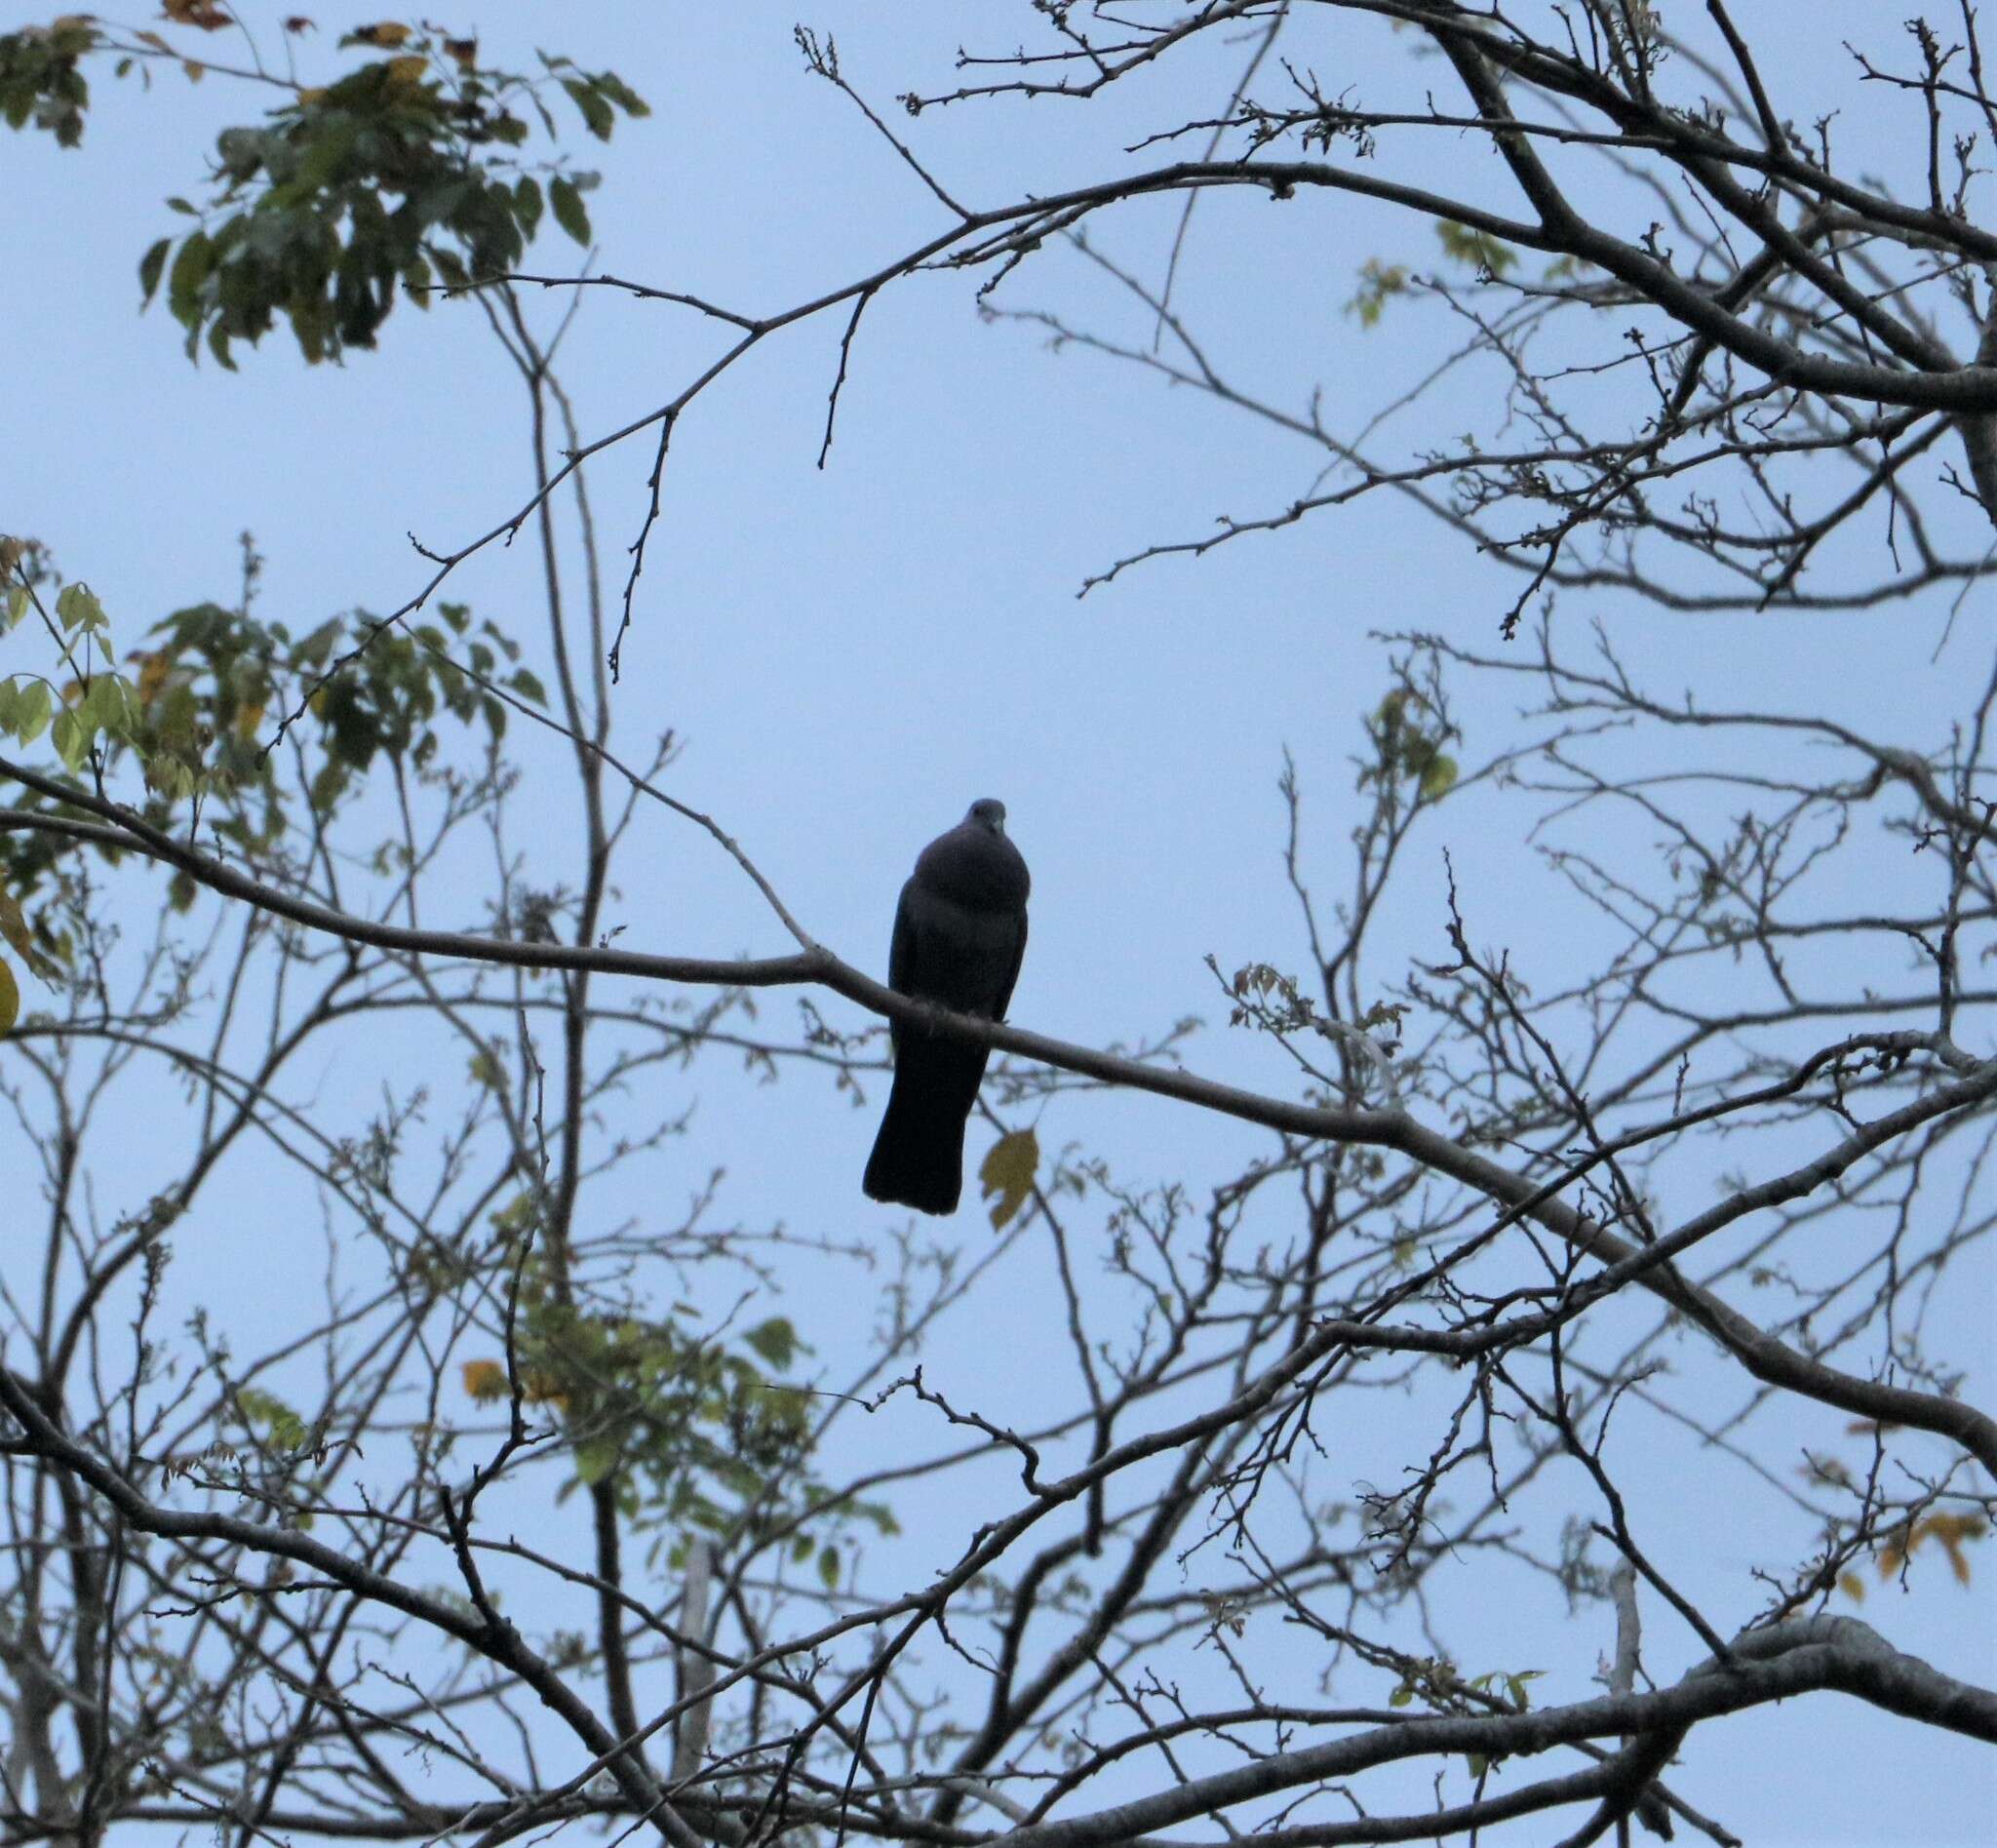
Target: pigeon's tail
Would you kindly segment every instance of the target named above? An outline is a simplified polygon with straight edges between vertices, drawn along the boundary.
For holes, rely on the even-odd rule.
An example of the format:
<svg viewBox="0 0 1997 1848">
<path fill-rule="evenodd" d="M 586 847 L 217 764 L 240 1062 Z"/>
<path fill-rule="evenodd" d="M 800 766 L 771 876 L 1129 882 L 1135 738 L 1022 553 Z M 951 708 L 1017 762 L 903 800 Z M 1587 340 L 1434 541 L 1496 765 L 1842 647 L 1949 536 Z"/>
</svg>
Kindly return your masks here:
<svg viewBox="0 0 1997 1848">
<path fill-rule="evenodd" d="M 905 1034 L 899 1052 L 889 1099 L 864 1176 L 864 1193 L 878 1201 L 906 1205 L 929 1214 L 946 1215 L 956 1211 L 960 1194 L 963 1140 L 968 1112 L 975 1101 L 987 1057 L 986 1049 L 958 1043 L 927 1042 Z"/>
</svg>

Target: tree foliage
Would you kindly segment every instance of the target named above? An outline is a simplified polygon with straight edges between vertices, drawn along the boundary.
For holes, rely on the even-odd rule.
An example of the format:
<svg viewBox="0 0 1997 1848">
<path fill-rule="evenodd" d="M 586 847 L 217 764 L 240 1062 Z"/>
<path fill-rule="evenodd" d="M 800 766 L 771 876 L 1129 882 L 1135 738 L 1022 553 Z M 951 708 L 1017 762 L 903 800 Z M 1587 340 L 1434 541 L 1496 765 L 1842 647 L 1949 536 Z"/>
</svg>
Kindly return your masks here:
<svg viewBox="0 0 1997 1848">
<path fill-rule="evenodd" d="M 9 674 L 0 685 L 0 1091 L 32 1181 L 11 1180 L 0 1438 L 10 1546 L 0 1641 L 8 1838 L 98 1842 L 141 1823 L 288 1838 L 502 1840 L 589 1823 L 735 1848 L 777 1837 L 1090 1848 L 1223 1826 L 1287 1845 L 1458 1838 L 1564 1811 L 1574 1843 L 1644 1827 L 1738 1840 L 1689 1797 L 1702 1729 L 1804 1693 L 1835 1694 L 1967 1741 L 1997 1742 L 1997 1693 L 1897 1648 L 1873 1587 L 1948 1597 L 1986 1586 L 1997 1445 L 1978 1357 L 1946 1351 L 1945 1293 L 1989 1263 L 1997 996 L 1997 675 L 1962 675 L 1924 733 L 1666 691 L 1563 598 L 1634 591 L 1652 610 L 1850 607 L 1961 588 L 1986 570 L 1997 392 L 1976 152 L 1997 128 L 1977 41 L 1915 22 L 1910 66 L 1858 58 L 1920 128 L 1926 189 L 1909 201 L 1780 110 L 1761 56 L 1715 0 L 1701 39 L 1624 0 L 1521 20 L 1431 0 L 1217 0 L 1137 27 L 1113 9 L 1035 4 L 1012 40 L 889 112 L 806 30 L 803 64 L 925 190 L 941 228 L 888 261 L 772 315 L 661 284 L 600 283 L 724 336 L 671 398 L 596 440 L 579 429 L 517 271 L 545 218 L 587 247 L 587 190 L 561 138 L 646 113 L 623 79 L 546 55 L 524 76 L 444 28 L 386 20 L 232 67 L 228 7 L 171 0 L 160 31 L 72 17 L 0 36 L 0 114 L 81 149 L 95 70 L 214 78 L 275 107 L 228 131 L 140 265 L 142 290 L 225 367 L 284 316 L 308 362 L 365 354 L 403 295 L 488 328 L 525 391 L 532 496 L 394 608 L 270 615 L 250 536 L 228 591 L 164 613 L 105 608 L 83 562 L 0 540 Z M 937 266 L 975 273 L 982 311 L 1205 392 L 1291 433 L 1318 475 L 1289 505 L 1107 565 L 1100 576 L 1397 493 L 1518 575 L 1495 624 L 1407 627 L 1354 715 L 1349 829 L 1327 829 L 1286 758 L 1278 817 L 1295 936 L 1209 966 L 1232 1031 L 1283 1060 L 1288 1082 L 1255 1092 L 1200 1076 L 1186 1019 L 1108 1052 L 1003 1023 L 954 1023 L 996 1046 L 980 1242 L 740 1222 L 694 1086 L 726 1067 L 863 1097 L 914 1007 L 814 938 L 726 828 L 661 787 L 678 745 L 612 746 L 617 666 L 682 412 L 788 328 L 843 315 L 820 461 L 879 295 Z M 1094 225 L 1127 204 L 1251 190 L 1288 211 L 1362 196 L 1428 222 L 1360 266 L 1340 336 L 1362 350 L 1438 303 L 1468 332 L 1435 361 L 1462 439 L 1398 456 L 1234 384 L 1181 311 L 1190 220 L 1160 275 L 1113 258 Z M 1121 130 L 1099 177 L 971 210 L 942 168 L 958 115 L 1010 99 L 1107 110 L 1155 68 L 1208 57 L 1228 80 L 1217 115 Z M 663 825 L 705 834 L 795 947 L 750 960 L 619 943 L 615 878 Z M 937 1347 L 1008 1340 L 1007 1262 L 1038 1257 L 1050 1416 L 1023 1430 L 959 1395 Z M 1669 1444 L 1761 1499 L 1782 1556 L 1726 1573 L 1670 1518 Z M 1600 1641 L 1597 1681 L 1498 1653 L 1450 1614 L 1549 1587 Z M 325 1255 L 317 1300 L 178 1294 L 190 1241 L 268 1264 L 249 1218 Z M 605 575 L 587 464 L 641 432 L 658 446 L 620 597 Z M 1550 937 L 1520 884 L 1457 882 L 1453 858 L 1498 829 L 1590 920 Z M 536 553 L 531 622 L 450 599 L 466 558 L 527 532 Z M 1381 100 L 1325 82 L 1338 31 L 1396 27 L 1407 95 Z M 1136 1094 L 1160 1153 L 1142 1174 L 1090 1152 L 1095 1090 Z M 1140 331 L 1077 321 L 1019 293 L 1065 254 Z M 1417 853 L 1441 865 L 1442 956 L 1411 956 L 1393 919 Z M 1241 1124 L 1255 1152 L 1205 1187 L 1175 1170 L 1193 1114 Z M 1395 160 L 1410 136 L 1486 147 L 1490 173 L 1450 186 Z M 675 1207 L 642 1190 L 667 1146 L 708 1178 Z M 1466 719 L 1466 688 L 1503 695 L 1503 736 Z M 575 823 L 552 832 L 535 798 L 559 775 Z"/>
</svg>

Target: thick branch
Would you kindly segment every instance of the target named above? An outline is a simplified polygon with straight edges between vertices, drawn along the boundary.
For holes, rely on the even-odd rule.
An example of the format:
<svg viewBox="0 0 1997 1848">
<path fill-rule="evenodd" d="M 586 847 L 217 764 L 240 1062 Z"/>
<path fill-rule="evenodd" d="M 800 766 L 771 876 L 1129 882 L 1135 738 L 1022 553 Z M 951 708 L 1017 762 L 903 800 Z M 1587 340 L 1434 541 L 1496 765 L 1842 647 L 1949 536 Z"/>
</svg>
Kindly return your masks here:
<svg viewBox="0 0 1997 1848">
<path fill-rule="evenodd" d="M 1608 1266 L 1628 1266 L 1633 1278 L 1706 1329 L 1759 1379 L 1866 1417 L 1946 1435 L 1997 1473 L 1997 1420 L 1959 1400 L 1858 1378 L 1810 1358 L 1765 1333 L 1715 1295 L 1687 1283 L 1582 1212 L 1546 1195 L 1543 1187 L 1422 1124 L 1402 1110 L 1339 1109 L 1294 1103 L 915 1002 L 873 980 L 818 943 L 794 956 L 738 962 L 660 956 L 589 945 L 530 944 L 468 933 L 434 931 L 359 919 L 267 885 L 159 832 L 118 805 L 0 759 L 0 772 L 48 797 L 101 815 L 121 831 L 126 848 L 169 863 L 216 892 L 338 937 L 401 952 L 534 968 L 584 969 L 658 981 L 729 986 L 821 985 L 877 1014 L 1110 1082 L 1161 1095 L 1298 1137 L 1388 1148 L 1516 1210 Z M 1997 1093 L 1997 1059 L 1965 1076 L 1947 1094 L 1950 1107 L 1971 1107 Z M 1793 1176 L 1769 1184 L 1779 1198 L 1793 1197 Z"/>
</svg>

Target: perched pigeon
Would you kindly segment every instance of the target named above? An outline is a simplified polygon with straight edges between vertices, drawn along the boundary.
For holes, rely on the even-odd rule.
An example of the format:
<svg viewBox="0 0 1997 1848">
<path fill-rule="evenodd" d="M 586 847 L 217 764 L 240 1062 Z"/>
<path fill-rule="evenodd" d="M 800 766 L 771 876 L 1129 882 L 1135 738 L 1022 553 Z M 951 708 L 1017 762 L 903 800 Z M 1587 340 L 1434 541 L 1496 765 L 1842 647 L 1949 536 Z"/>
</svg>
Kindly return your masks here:
<svg viewBox="0 0 1997 1848">
<path fill-rule="evenodd" d="M 1004 832 L 1004 806 L 994 799 L 974 801 L 963 822 L 925 846 L 899 896 L 887 978 L 897 992 L 991 1020 L 1002 1019 L 1021 965 L 1027 935 L 1028 869 Z M 965 1124 L 988 1062 L 989 1048 L 894 1022 L 895 1070 L 888 1105 L 864 1174 L 867 1196 L 934 1214 L 951 1214 L 959 1203 Z"/>
</svg>

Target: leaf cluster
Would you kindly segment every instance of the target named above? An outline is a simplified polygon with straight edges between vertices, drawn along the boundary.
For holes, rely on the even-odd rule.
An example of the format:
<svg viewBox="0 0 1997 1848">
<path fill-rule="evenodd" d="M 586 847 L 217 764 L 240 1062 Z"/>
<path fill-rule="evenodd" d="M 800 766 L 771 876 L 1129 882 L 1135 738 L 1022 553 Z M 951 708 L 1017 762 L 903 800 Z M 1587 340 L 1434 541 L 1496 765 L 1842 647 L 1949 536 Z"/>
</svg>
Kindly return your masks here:
<svg viewBox="0 0 1997 1848">
<path fill-rule="evenodd" d="M 547 212 L 580 245 L 592 234 L 582 193 L 596 184 L 595 174 L 557 172 L 546 186 L 504 152 L 526 143 L 530 127 L 512 105 L 528 98 L 553 136 L 555 126 L 526 78 L 464 66 L 457 42 L 398 33 L 389 41 L 377 26 L 345 42 L 409 47 L 363 64 L 328 87 L 303 89 L 261 126 L 224 129 L 206 208 L 176 198 L 169 204 L 203 222 L 178 241 L 161 237 L 140 259 L 139 284 L 148 302 L 165 279 L 168 309 L 186 331 L 190 358 L 205 340 L 218 362 L 233 367 L 232 341 L 256 343 L 282 314 L 309 363 L 336 357 L 349 347 L 372 348 L 401 291 L 426 308 L 438 278 L 454 289 L 493 280 L 518 264 Z M 583 74 L 566 59 L 543 58 L 594 136 L 607 140 L 618 109 L 635 117 L 647 107 L 614 73 Z"/>
<path fill-rule="evenodd" d="M 79 146 L 89 100 L 89 86 L 80 68 L 81 59 L 97 43 L 97 32 L 86 17 L 65 16 L 45 26 L 30 26 L 0 37 L 0 116 L 16 131 L 29 126 L 52 134 L 59 147 Z"/>
<path fill-rule="evenodd" d="M 1441 748 L 1453 735 L 1453 728 L 1434 713 L 1423 695 L 1412 688 L 1398 687 L 1388 693 L 1367 723 L 1367 732 L 1375 753 L 1375 762 L 1360 769 L 1359 787 L 1414 780 L 1421 801 L 1436 802 L 1455 785 L 1460 772 L 1458 762 Z"/>
<path fill-rule="evenodd" d="M 803 1467 L 813 1435 L 807 1395 L 781 1378 L 807 1350 L 787 1317 L 768 1317 L 728 1340 L 686 1328 L 676 1315 L 649 1317 L 629 1307 L 593 1310 L 557 1289 L 545 1269 L 529 1261 L 523 1274 L 514 1344 L 522 1399 L 556 1411 L 568 1436 L 575 1474 L 567 1490 L 611 1483 L 622 1513 L 640 1526 L 701 1530 L 728 1540 L 757 1537 L 802 1521 L 805 1509 L 828 1515 L 863 1515 L 884 1532 L 895 1531 L 891 1514 L 875 1504 L 828 1504 Z M 510 1397 L 514 1383 L 501 1361 L 480 1358 L 462 1367 L 462 1383 L 473 1397 L 489 1403 Z M 820 1551 L 821 1542 L 801 1531 L 789 1544 L 800 1561 Z"/>
<path fill-rule="evenodd" d="M 1432 224 L 1446 258 L 1474 272 L 1483 281 L 1499 279 L 1519 262 L 1517 251 L 1498 238 L 1449 219 L 1437 219 Z M 1344 306 L 1368 330 L 1378 325 L 1390 300 L 1412 292 L 1415 277 L 1407 265 L 1374 257 L 1366 258 L 1360 266 L 1357 289 Z"/>
<path fill-rule="evenodd" d="M 481 67 L 477 40 L 387 20 L 349 31 L 339 48 L 385 52 L 323 86 L 300 86 L 260 123 L 221 131 L 205 201 L 169 198 L 171 208 L 200 222 L 183 235 L 157 238 L 137 266 L 143 303 L 161 291 L 194 359 L 203 345 L 226 368 L 237 340 L 254 344 L 283 316 L 310 364 L 372 346 L 400 293 L 426 308 L 435 287 L 475 288 L 516 267 L 547 216 L 580 246 L 593 237 L 585 197 L 600 176 L 518 158 L 536 114 L 551 142 L 560 133 L 541 93 L 560 90 L 594 139 L 608 141 L 617 118 L 648 115 L 645 100 L 612 71 L 587 72 L 568 58 L 542 53 L 537 76 Z M 146 60 L 176 59 L 192 78 L 211 68 L 149 29 L 122 44 L 86 15 L 0 35 L 0 113 L 11 127 L 47 129 L 63 147 L 79 146 L 90 94 L 82 65 L 91 57 L 114 57 L 120 76 Z M 170 23 L 211 30 L 231 22 L 226 14 L 169 7 Z"/>
<path fill-rule="evenodd" d="M 86 583 L 70 582 L 44 612 L 58 653 L 51 674 L 20 673 L 0 681 L 0 739 L 10 748 L 43 747 L 69 778 L 104 783 L 128 764 L 139 772 L 131 804 L 147 823 L 164 831 L 181 814 L 197 815 L 255 865 L 282 856 L 303 805 L 321 827 L 358 791 L 363 774 L 382 756 L 418 778 L 451 776 L 435 767 L 447 723 L 484 731 L 489 752 L 504 734 L 508 708 L 492 689 L 539 704 L 545 692 L 510 639 L 460 604 L 443 605 L 439 623 L 395 627 L 359 610 L 332 617 L 303 635 L 255 614 L 251 589 L 234 608 L 208 601 L 176 609 L 152 628 L 143 646 L 119 660 L 103 606 Z M 21 918 L 5 935 L 39 973 L 66 966 L 75 953 L 67 902 L 73 843 L 46 830 L 0 829 L 0 925 Z M 88 810 L 18 786 L 8 806 L 15 811 L 90 822 Z M 42 601 L 24 579 L 0 604 L 0 623 L 12 630 Z M 193 901 L 195 885 L 182 875 L 170 885 L 170 903 L 184 911 Z M 287 751 L 280 755 L 269 719 L 281 715 Z M 94 844 L 89 850 L 115 865 L 119 849 Z"/>
</svg>

